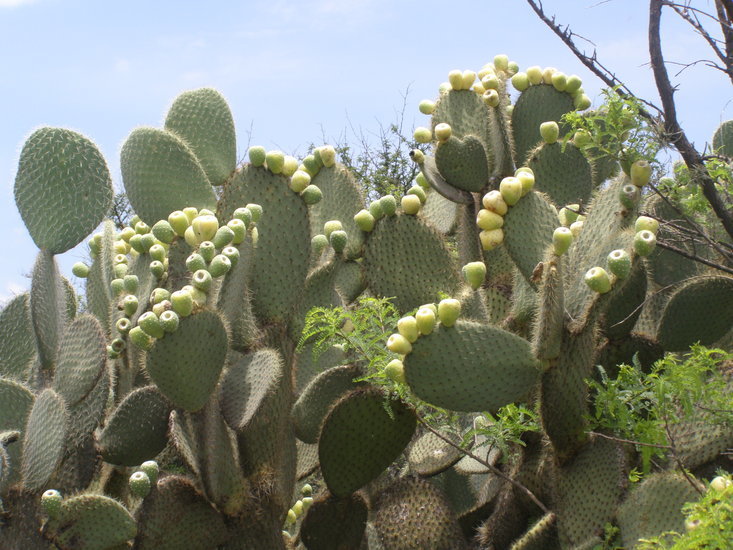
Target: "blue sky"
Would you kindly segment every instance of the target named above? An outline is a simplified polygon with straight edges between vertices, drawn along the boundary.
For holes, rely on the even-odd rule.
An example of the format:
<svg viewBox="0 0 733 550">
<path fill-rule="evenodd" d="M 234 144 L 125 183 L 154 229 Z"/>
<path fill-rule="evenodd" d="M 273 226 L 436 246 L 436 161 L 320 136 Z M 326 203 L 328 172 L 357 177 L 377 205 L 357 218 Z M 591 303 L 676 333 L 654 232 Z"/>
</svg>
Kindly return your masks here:
<svg viewBox="0 0 733 550">
<path fill-rule="evenodd" d="M 438 86 L 453 68 L 477 70 L 497 53 L 506 53 L 523 68 L 531 65 L 550 66 L 582 76 L 587 94 L 598 102 L 600 85 L 521 0 L 437 1 L 389 0 L 209 1 L 185 1 L 0 0 L 0 234 L 5 235 L 0 273 L 0 302 L 30 286 L 27 277 L 37 252 L 17 212 L 12 194 L 20 146 L 33 129 L 45 125 L 69 127 L 95 140 L 110 165 L 116 187 L 123 187 L 119 172 L 119 148 L 133 127 L 161 124 L 168 106 L 179 92 L 204 86 L 214 86 L 228 99 L 236 122 L 240 156 L 244 155 L 248 142 L 302 156 L 311 142 L 355 140 L 350 126 L 368 135 L 394 120 L 408 92 L 407 126 L 423 125 L 426 119 L 416 111 L 420 99 L 436 97 Z M 646 66 L 647 3 L 636 0 L 544 0 L 546 10 L 595 43 L 601 59 L 642 96 L 657 100 L 650 69 Z M 730 83 L 713 70 L 696 66 L 676 77 L 679 118 L 693 140 L 702 146 L 719 122 L 732 117 Z M 665 13 L 665 54 L 670 61 L 688 62 L 709 56 L 703 41 L 671 13 Z M 70 275 L 70 264 L 85 257 L 83 245 L 59 258 L 63 273 Z M 704 9 L 711 2 L 698 2 Z"/>
</svg>

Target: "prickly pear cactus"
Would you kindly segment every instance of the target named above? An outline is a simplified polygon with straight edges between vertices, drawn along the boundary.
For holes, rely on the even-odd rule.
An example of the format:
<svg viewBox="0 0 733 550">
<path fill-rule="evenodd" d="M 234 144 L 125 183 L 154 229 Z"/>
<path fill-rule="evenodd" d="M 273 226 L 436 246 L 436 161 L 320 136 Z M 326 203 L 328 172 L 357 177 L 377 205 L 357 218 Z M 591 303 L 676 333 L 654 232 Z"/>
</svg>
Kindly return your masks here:
<svg viewBox="0 0 733 550">
<path fill-rule="evenodd" d="M 211 88 L 186 92 L 173 103 L 162 128 L 134 129 L 120 150 L 124 186 L 137 215 L 120 231 L 107 221 L 88 240 L 91 262 L 74 266 L 74 275 L 86 278 L 86 312 L 77 315 L 73 291 L 58 270 L 54 256 L 80 243 L 105 216 L 112 192 L 104 160 L 90 141 L 69 130 L 46 128 L 34 133 L 23 147 L 16 183 L 16 203 L 39 250 L 30 293 L 16 297 L 0 313 L 0 492 L 4 508 L 0 537 L 10 548 L 115 549 L 127 548 L 256 549 L 315 548 L 466 548 L 469 539 L 486 548 L 585 548 L 599 540 L 603 525 L 641 501 L 654 502 L 648 488 L 627 495 L 628 458 L 614 444 L 587 433 L 588 380 L 595 362 L 628 360 L 643 345 L 682 349 L 697 340 L 715 341 L 731 326 L 732 279 L 703 273 L 653 300 L 646 295 L 655 285 L 650 265 L 658 227 L 640 218 L 643 166 L 605 183 L 581 144 L 561 143 L 562 114 L 590 106 L 577 77 L 533 66 L 523 73 L 503 55 L 478 71 L 452 72 L 438 99 L 420 104 L 432 123 L 416 131 L 416 140 L 433 144 L 433 154 L 412 153 L 422 172 L 417 186 L 399 200 L 389 195 L 367 205 L 352 175 L 337 161 L 334 147 L 322 146 L 300 161 L 281 152 L 251 146 L 247 161 L 238 166 L 233 118 L 225 99 Z M 297 346 L 307 313 L 314 307 L 349 306 L 362 294 L 390 298 L 403 316 L 386 345 L 395 358 L 383 370 L 403 393 L 374 384 L 358 362 L 335 347 L 317 356 L 310 345 Z M 452 443 L 419 429 L 416 409 L 401 397 L 406 391 L 430 404 L 467 415 L 522 402 L 540 411 L 542 430 L 513 460 L 499 464 L 499 453 L 476 444 L 473 455 L 461 460 Z M 542 499 L 544 509 L 507 481 L 518 478 Z M 696 446 L 725 449 L 726 434 L 714 432 L 714 446 L 691 437 Z M 700 334 L 701 319 L 715 317 L 714 334 Z M 653 521 L 639 529 L 625 527 L 624 538 L 657 528 Z"/>
</svg>

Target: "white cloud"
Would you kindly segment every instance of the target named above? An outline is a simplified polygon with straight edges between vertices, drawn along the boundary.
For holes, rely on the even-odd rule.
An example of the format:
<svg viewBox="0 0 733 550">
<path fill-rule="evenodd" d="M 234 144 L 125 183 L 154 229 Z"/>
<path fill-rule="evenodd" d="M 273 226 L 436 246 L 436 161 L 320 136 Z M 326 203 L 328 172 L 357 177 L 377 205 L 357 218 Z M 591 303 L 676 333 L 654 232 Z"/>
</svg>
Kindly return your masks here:
<svg viewBox="0 0 733 550">
<path fill-rule="evenodd" d="M 36 2 L 36 0 L 0 0 L 0 8 L 9 8 L 18 7 L 18 6 L 31 4 Z"/>
</svg>

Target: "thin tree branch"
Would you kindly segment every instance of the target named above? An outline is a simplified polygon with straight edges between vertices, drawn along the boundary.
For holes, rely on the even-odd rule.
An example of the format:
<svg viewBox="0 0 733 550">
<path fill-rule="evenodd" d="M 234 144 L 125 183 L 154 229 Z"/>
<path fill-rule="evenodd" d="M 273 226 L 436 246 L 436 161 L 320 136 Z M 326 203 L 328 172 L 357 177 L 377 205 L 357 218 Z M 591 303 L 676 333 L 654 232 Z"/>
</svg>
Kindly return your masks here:
<svg viewBox="0 0 733 550">
<path fill-rule="evenodd" d="M 490 470 L 493 473 L 511 484 L 524 493 L 541 509 L 543 513 L 549 513 L 549 509 L 538 499 L 530 489 L 518 481 L 510 477 L 490 463 L 468 450 L 463 448 L 448 438 L 428 424 L 422 417 L 418 416 L 418 421 L 432 433 L 443 441 L 479 463 Z"/>
<path fill-rule="evenodd" d="M 715 4 L 719 22 L 725 41 L 725 47 L 726 55 L 725 64 L 727 68 L 733 72 L 733 26 L 731 26 L 731 20 L 733 20 L 733 3 L 729 0 L 716 0 Z"/>
<path fill-rule="evenodd" d="M 601 437 L 610 440 L 622 443 L 631 444 L 641 446 L 670 450 L 672 446 L 668 445 L 664 445 L 647 443 L 610 436 L 602 433 L 593 431 L 589 431 L 587 434 Z"/>
<path fill-rule="evenodd" d="M 668 250 L 689 259 L 716 269 L 733 275 L 733 269 L 716 263 L 706 259 L 687 252 L 662 241 L 657 241 L 657 247 Z"/>
<path fill-rule="evenodd" d="M 703 490 L 700 486 L 690 475 L 678 455 L 672 434 L 666 416 L 664 422 L 665 431 L 670 442 L 670 452 L 679 469 L 690 484 L 700 495 L 704 494 Z"/>
<path fill-rule="evenodd" d="M 708 173 L 700 154 L 689 141 L 678 122 L 674 97 L 674 89 L 671 84 L 666 68 L 662 51 L 660 29 L 661 11 L 665 0 L 650 0 L 649 32 L 648 37 L 651 64 L 658 92 L 661 98 L 664 114 L 664 128 L 667 138 L 679 152 L 688 168 L 693 179 L 700 184 L 704 195 L 729 235 L 733 238 L 733 212 L 729 211 L 716 189 L 714 182 Z"/>
</svg>

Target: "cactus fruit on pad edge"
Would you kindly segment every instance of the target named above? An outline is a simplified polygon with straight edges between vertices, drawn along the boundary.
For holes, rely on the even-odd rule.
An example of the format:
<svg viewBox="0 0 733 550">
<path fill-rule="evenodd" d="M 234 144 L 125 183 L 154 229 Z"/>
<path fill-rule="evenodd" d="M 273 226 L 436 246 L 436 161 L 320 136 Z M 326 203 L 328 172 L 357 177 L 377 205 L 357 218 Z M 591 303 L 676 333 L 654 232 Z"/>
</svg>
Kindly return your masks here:
<svg viewBox="0 0 733 550">
<path fill-rule="evenodd" d="M 617 522 L 626 543 L 682 522 L 677 512 L 636 522 L 628 510 L 656 508 L 660 492 L 678 502 L 694 496 L 672 470 L 654 472 L 635 488 L 625 482 L 639 455 L 588 431 L 588 380 L 605 358 L 629 362 L 637 349 L 685 350 L 698 339 L 711 345 L 728 332 L 733 291 L 730 277 L 701 272 L 655 294 L 666 273 L 688 273 L 668 256 L 653 255 L 655 227 L 637 224 L 641 194 L 626 173 L 602 183 L 598 164 L 579 143 L 562 142 L 562 115 L 589 103 L 575 79 L 550 69 L 522 72 L 503 55 L 479 71 L 452 72 L 437 101 L 420 106 L 433 120 L 415 135 L 432 143 L 431 152 L 414 151 L 422 186 L 366 204 L 358 182 L 327 145 L 301 160 L 256 146 L 248 150 L 249 161 L 238 165 L 234 120 L 224 97 L 210 88 L 185 92 L 172 103 L 163 128 L 143 127 L 133 130 L 120 150 L 124 187 L 137 215 L 119 231 L 108 220 L 88 241 L 92 262 L 73 271 L 86 279 L 86 312 L 77 314 L 74 292 L 58 271 L 55 256 L 82 242 L 106 215 L 112 195 L 107 163 L 89 139 L 68 130 L 47 127 L 32 133 L 22 150 L 14 189 L 17 206 L 39 251 L 29 293 L 16 297 L 0 313 L 0 498 L 6 507 L 0 536 L 36 548 L 168 548 L 291 549 L 296 536 L 309 548 L 331 548 L 340 543 L 369 548 L 465 548 L 471 538 L 485 545 L 566 548 L 594 544 L 607 522 Z M 362 356 L 299 341 L 307 313 L 317 307 L 354 307 L 360 295 L 390 299 L 402 318 L 384 344 L 391 355 L 386 364 L 367 367 Z M 522 403 L 538 412 L 540 428 L 502 461 L 484 433 L 470 438 L 472 456 L 462 460 L 455 435 L 443 439 L 420 426 L 421 409 L 398 395 L 453 412 L 464 430 L 504 407 Z M 731 438 L 725 427 L 691 433 L 695 420 L 672 428 L 681 434 L 679 456 L 690 457 L 699 449 L 713 463 Z M 521 480 L 545 509 L 506 479 Z"/>
</svg>

